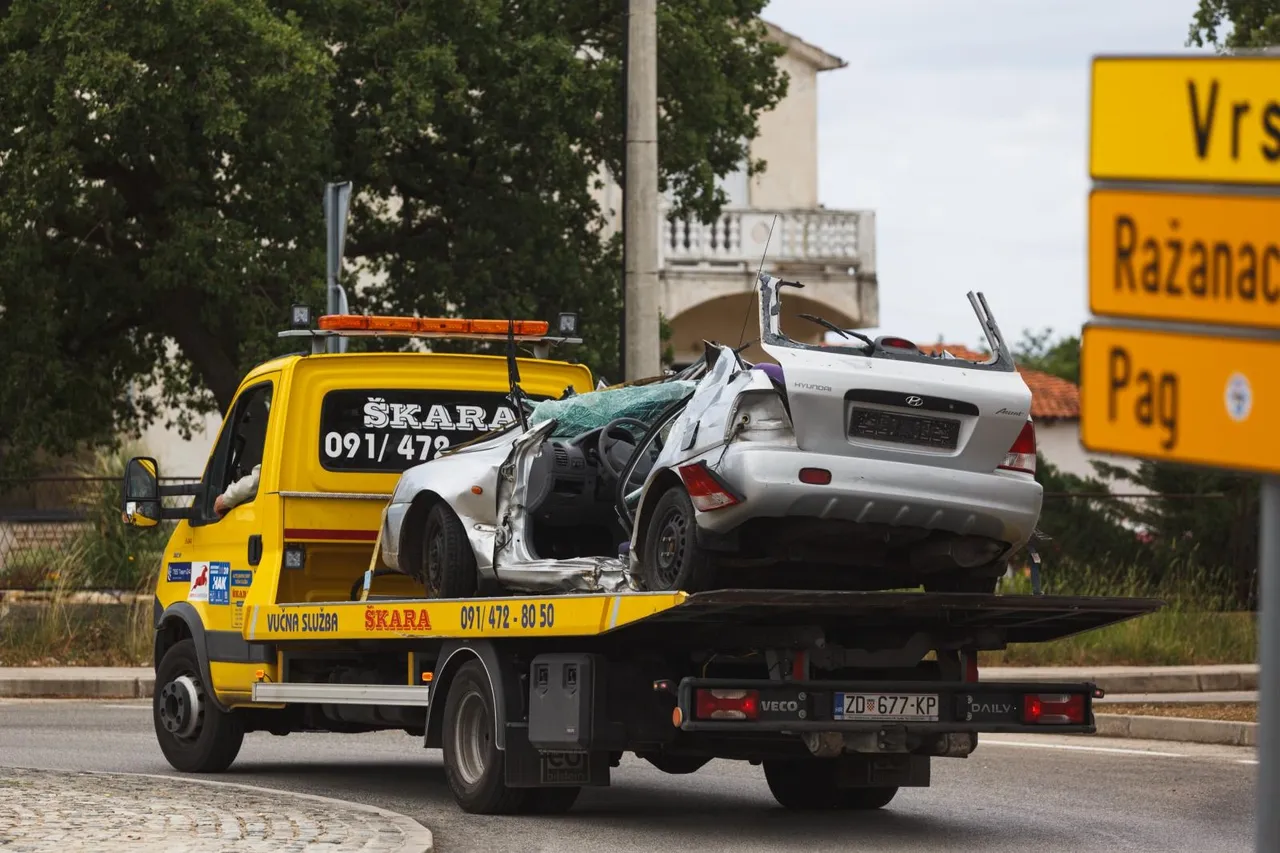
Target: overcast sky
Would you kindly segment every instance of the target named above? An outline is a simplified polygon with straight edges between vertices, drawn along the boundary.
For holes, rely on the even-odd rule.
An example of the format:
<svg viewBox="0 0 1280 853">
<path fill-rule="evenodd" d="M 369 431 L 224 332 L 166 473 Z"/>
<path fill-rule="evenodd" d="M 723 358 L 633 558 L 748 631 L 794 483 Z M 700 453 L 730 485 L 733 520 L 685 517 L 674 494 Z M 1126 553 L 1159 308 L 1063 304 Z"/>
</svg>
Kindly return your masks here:
<svg viewBox="0 0 1280 853">
<path fill-rule="evenodd" d="M 1077 334 L 1087 318 L 1086 229 L 1089 62 L 1094 53 L 1183 52 L 1196 0 L 771 0 L 763 17 L 847 61 L 848 67 L 819 75 L 819 200 L 829 208 L 875 210 L 881 329 L 930 344 L 942 334 L 948 342 L 978 344 L 981 334 L 964 294 L 971 289 L 982 290 L 1011 345 L 1028 328 L 1052 327 L 1057 334 Z"/>
</svg>

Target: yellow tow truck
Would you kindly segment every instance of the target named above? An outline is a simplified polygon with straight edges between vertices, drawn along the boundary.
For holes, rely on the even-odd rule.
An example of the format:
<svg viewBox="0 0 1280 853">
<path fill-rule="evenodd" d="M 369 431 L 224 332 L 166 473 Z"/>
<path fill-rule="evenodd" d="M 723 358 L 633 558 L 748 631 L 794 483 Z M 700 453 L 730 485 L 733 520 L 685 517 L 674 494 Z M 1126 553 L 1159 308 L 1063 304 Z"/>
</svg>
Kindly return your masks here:
<svg viewBox="0 0 1280 853">
<path fill-rule="evenodd" d="M 122 506 L 125 523 L 146 527 L 176 519 L 156 585 L 153 718 L 159 746 L 172 766 L 185 772 L 219 772 L 232 765 L 248 732 L 405 730 L 442 750 L 449 783 L 461 808 L 474 813 L 559 812 L 570 809 L 582 786 L 605 785 L 622 755 L 630 751 L 669 773 L 692 773 L 714 757 L 760 763 L 774 797 L 787 808 L 863 809 L 883 807 L 902 786 L 928 786 L 932 757 L 967 757 L 981 732 L 1093 733 L 1096 685 L 979 682 L 976 654 L 1012 643 L 1046 641 L 1139 616 L 1162 606 L 1155 600 L 973 594 L 748 590 L 432 598 L 407 575 L 376 573 L 382 512 L 402 471 L 511 423 L 519 416 L 511 376 L 518 370 L 523 397 L 547 400 L 594 391 L 587 367 L 549 357 L 555 347 L 575 342 L 576 316 L 561 315 L 555 337 L 545 321 L 325 315 L 314 324 L 300 306 L 287 336 L 310 339 L 312 350 L 275 359 L 252 369 L 238 388 L 198 485 L 162 486 L 154 458 L 131 459 L 124 476 Z M 325 352 L 327 338 L 370 335 L 507 341 L 507 356 L 420 352 Z M 232 484 L 249 495 L 227 508 L 224 496 Z M 192 497 L 189 507 L 165 507 L 164 497 Z M 532 346 L 534 358 L 516 357 L 515 345 Z M 362 430 L 369 417 L 384 429 Z"/>
</svg>

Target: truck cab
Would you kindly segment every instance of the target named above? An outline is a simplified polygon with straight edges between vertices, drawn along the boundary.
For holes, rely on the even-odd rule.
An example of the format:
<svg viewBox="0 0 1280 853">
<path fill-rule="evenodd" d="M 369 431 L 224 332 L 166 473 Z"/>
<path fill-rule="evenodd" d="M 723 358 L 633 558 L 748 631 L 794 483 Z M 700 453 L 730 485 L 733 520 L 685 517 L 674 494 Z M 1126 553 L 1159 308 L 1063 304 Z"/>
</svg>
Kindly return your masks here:
<svg viewBox="0 0 1280 853">
<path fill-rule="evenodd" d="M 155 592 L 156 664 L 175 643 L 191 638 L 217 700 L 228 707 L 247 700 L 256 674 L 275 663 L 251 647 L 244 636 L 245 612 L 258 605 L 351 601 L 375 555 L 382 511 L 403 470 L 517 420 L 512 393 L 512 362 L 523 397 L 538 400 L 591 391 L 592 375 L 586 366 L 548 358 L 411 352 L 326 352 L 317 344 L 312 352 L 279 357 L 253 368 L 243 380 L 227 412 L 199 485 L 161 488 L 155 459 L 131 459 L 126 477 L 125 521 L 147 527 L 165 518 L 178 520 L 165 550 Z M 541 351 L 575 339 L 547 337 L 547 322 L 400 318 L 331 315 L 319 318 L 319 330 L 293 330 L 321 345 L 328 337 L 397 334 L 426 338 L 490 339 Z M 424 591 L 406 575 L 392 574 L 379 580 L 379 593 L 409 598 Z M 218 501 L 235 483 L 244 498 L 228 509 Z M 161 497 L 191 496 L 187 509 L 163 508 Z"/>
</svg>

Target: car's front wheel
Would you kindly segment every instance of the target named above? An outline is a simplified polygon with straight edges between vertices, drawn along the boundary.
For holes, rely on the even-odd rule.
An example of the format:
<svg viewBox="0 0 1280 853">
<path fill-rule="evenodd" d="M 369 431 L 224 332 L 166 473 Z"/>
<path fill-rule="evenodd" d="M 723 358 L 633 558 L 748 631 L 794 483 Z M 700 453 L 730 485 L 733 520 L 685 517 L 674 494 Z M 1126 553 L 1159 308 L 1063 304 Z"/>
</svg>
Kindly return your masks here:
<svg viewBox="0 0 1280 853">
<path fill-rule="evenodd" d="M 651 591 L 673 591 L 698 592 L 714 588 L 715 568 L 709 556 L 697 543 L 695 510 L 688 495 L 681 486 L 676 485 L 669 488 L 655 503 L 646 532 L 641 560 L 641 574 L 646 588 Z"/>
<path fill-rule="evenodd" d="M 441 501 L 433 505 L 427 515 L 423 549 L 422 578 L 428 598 L 466 598 L 474 595 L 477 588 L 477 569 L 474 553 L 462 522 L 447 504 Z"/>
</svg>

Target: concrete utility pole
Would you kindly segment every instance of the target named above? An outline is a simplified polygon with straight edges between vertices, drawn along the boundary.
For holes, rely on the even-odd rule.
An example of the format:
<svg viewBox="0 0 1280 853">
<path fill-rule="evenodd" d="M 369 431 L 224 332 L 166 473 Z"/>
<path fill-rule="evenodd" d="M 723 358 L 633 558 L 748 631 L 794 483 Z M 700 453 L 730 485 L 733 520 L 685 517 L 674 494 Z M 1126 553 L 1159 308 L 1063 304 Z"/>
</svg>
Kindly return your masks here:
<svg viewBox="0 0 1280 853">
<path fill-rule="evenodd" d="M 657 375 L 660 370 L 660 344 L 658 298 L 658 250 L 659 216 L 657 128 L 657 51 L 656 0 L 629 0 L 626 64 L 626 139 L 624 189 L 624 242 L 625 380 Z"/>
</svg>

